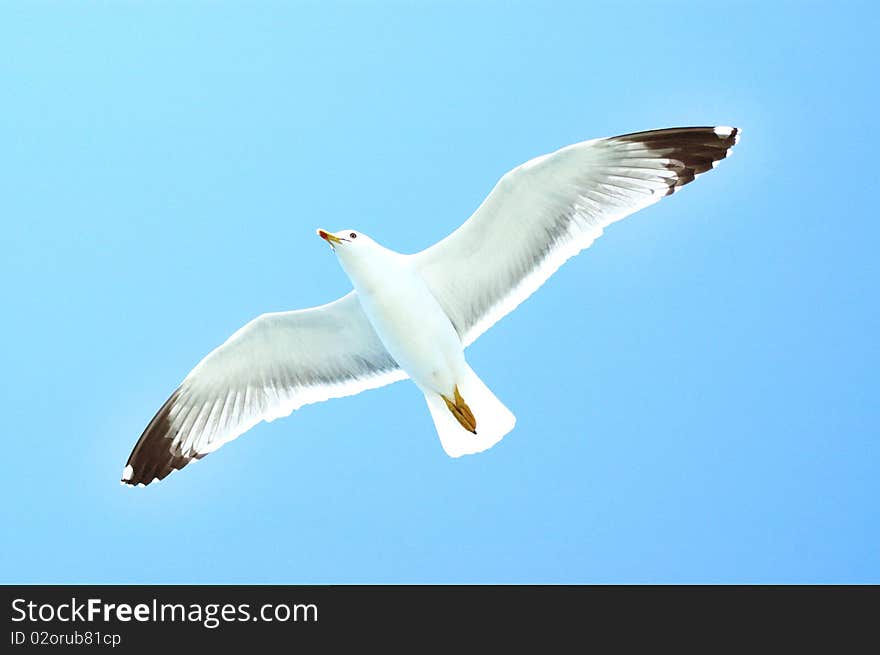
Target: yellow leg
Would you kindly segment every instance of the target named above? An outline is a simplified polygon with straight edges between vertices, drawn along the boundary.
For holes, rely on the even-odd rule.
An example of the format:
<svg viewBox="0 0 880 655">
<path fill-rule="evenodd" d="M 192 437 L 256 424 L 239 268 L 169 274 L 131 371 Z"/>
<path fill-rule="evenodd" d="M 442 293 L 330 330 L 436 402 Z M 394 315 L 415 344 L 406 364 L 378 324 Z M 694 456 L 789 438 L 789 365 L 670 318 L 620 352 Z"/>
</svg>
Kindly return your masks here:
<svg viewBox="0 0 880 655">
<path fill-rule="evenodd" d="M 465 417 L 472 424 L 475 430 L 476 424 L 475 418 L 471 410 L 462 397 L 459 392 L 457 384 L 454 389 L 454 395 L 455 403 Z"/>
<path fill-rule="evenodd" d="M 454 402 L 442 394 L 442 396 L 449 410 L 460 424 L 467 430 L 476 435 L 476 420 L 471 410 L 460 394 L 457 385 L 454 387 Z"/>
</svg>

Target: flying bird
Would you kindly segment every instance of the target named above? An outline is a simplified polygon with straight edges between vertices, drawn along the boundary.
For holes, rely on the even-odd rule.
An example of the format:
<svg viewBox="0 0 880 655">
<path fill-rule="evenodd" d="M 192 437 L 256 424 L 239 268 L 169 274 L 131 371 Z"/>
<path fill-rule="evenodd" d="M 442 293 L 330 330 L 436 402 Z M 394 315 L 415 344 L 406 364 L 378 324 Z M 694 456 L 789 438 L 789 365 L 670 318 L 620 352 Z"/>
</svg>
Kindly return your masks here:
<svg viewBox="0 0 880 655">
<path fill-rule="evenodd" d="M 677 191 L 726 157 L 739 138 L 738 128 L 724 126 L 661 129 L 581 142 L 529 161 L 506 173 L 470 218 L 450 235 L 417 254 L 402 254 L 387 248 L 356 229 L 316 232 L 332 247 L 354 290 L 334 302 L 313 308 L 260 315 L 206 356 L 189 374 L 165 402 L 139 438 L 122 472 L 123 484 L 146 485 L 214 451 L 259 423 L 283 417 L 304 405 L 347 396 L 409 378 L 422 390 L 443 449 L 451 458 L 481 452 L 493 446 L 514 428 L 515 417 L 469 367 L 463 350 L 539 288 L 567 260 L 592 244 L 606 226 Z"/>
</svg>

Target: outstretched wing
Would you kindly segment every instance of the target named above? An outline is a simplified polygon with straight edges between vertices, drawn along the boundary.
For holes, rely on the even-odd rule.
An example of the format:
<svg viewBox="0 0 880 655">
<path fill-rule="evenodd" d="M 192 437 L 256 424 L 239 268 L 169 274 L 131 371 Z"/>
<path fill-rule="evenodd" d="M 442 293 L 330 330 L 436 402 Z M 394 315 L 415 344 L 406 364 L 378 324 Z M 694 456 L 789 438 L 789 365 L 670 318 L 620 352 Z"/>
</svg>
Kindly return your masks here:
<svg viewBox="0 0 880 655">
<path fill-rule="evenodd" d="M 303 405 L 354 394 L 406 378 L 377 336 L 361 308 L 354 291 L 338 300 L 323 306 L 297 311 L 264 314 L 244 326 L 197 365 L 160 409 L 138 440 L 123 471 L 122 482 L 130 485 L 147 484 L 211 452 L 245 432 L 262 420 L 270 421 L 287 415 Z"/>
<path fill-rule="evenodd" d="M 660 200 L 715 166 L 738 140 L 739 130 L 729 127 L 690 127 L 657 130 L 582 142 L 530 161 L 505 174 L 474 214 L 455 232 L 427 249 L 412 256 L 417 269 L 450 318 L 466 346 L 538 289 L 565 261 L 591 245 L 607 225 Z"/>
</svg>

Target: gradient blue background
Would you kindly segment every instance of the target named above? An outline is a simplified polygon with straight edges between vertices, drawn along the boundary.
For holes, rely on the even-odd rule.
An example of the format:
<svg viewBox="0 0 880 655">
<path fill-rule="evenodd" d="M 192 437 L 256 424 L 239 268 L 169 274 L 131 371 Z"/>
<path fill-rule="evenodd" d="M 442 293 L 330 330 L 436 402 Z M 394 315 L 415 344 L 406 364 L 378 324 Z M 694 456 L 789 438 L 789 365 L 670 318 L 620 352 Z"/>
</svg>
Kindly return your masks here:
<svg viewBox="0 0 880 655">
<path fill-rule="evenodd" d="M 130 4 L 4 3 L 0 8 L 0 244 L 3 440 L 0 581 L 40 583 L 647 582 L 880 582 L 878 507 L 878 304 L 877 11 L 870 3 L 663 3 L 626 4 L 332 5 L 201 3 Z M 467 352 L 472 365 L 518 416 L 517 430 L 486 454 L 454 461 L 443 455 L 421 396 L 410 382 L 302 409 L 289 418 L 259 427 L 201 462 L 145 490 L 119 486 L 121 468 L 146 422 L 193 365 L 246 321 L 263 312 L 317 305 L 347 292 L 347 279 L 313 229 L 357 227 L 401 252 L 421 249 L 460 225 L 504 172 L 529 158 L 586 138 L 668 126 L 717 123 L 741 126 L 744 135 L 732 158 L 680 194 L 617 225 Z"/>
</svg>

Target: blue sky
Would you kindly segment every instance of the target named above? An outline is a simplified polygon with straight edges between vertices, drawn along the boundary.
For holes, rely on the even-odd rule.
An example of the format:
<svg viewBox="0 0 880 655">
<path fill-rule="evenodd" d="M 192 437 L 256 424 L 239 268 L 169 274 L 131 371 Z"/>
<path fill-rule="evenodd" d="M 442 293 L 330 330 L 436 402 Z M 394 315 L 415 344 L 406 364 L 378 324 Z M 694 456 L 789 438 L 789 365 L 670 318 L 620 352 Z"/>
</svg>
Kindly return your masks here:
<svg viewBox="0 0 880 655">
<path fill-rule="evenodd" d="M 38 3 L 11 2 L 0 7 L 0 184 L 4 454 L 0 582 L 60 583 L 705 582 L 880 582 L 878 392 L 877 123 L 878 10 L 869 3 L 490 3 L 466 4 Z M 191 367 L 237 328 L 260 313 L 321 304 L 348 291 L 347 279 L 313 228 L 358 227 L 395 250 L 417 251 L 460 225 L 505 171 L 534 156 L 588 138 L 669 126 L 718 123 L 741 126 L 744 135 L 732 158 L 677 195 L 618 224 L 467 351 L 470 364 L 519 418 L 515 431 L 486 454 L 452 461 L 443 454 L 421 395 L 410 382 L 302 409 L 284 420 L 258 427 L 197 464 L 145 489 L 122 488 L 118 475 L 142 428 Z"/>
</svg>

